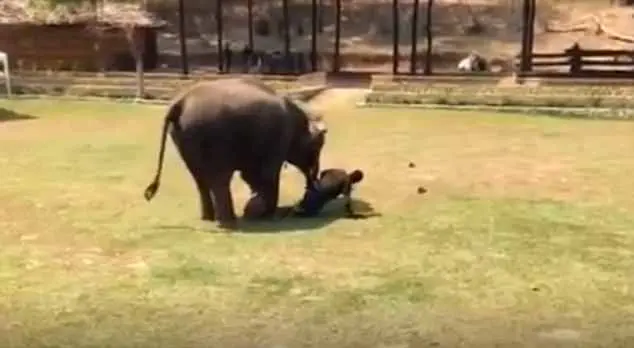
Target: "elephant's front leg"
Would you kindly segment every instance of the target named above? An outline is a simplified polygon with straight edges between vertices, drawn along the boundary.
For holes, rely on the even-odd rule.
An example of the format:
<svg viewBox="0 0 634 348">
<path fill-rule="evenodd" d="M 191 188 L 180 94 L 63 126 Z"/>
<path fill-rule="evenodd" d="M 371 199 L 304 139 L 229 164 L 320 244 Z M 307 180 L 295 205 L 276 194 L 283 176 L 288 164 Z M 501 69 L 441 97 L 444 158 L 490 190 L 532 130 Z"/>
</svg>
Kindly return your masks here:
<svg viewBox="0 0 634 348">
<path fill-rule="evenodd" d="M 270 166 L 267 168 L 253 169 L 249 171 L 242 171 L 241 174 L 242 179 L 247 183 L 251 190 L 251 194 L 261 196 L 266 205 L 261 218 L 271 217 L 275 214 L 279 200 L 280 176 L 281 168 L 281 164 L 278 166 Z"/>
<path fill-rule="evenodd" d="M 259 194 L 261 194 L 266 204 L 264 216 L 269 217 L 274 216 L 277 210 L 279 199 L 281 164 L 273 168 L 268 168 L 262 171 L 259 181 L 261 186 L 258 189 Z"/>
<path fill-rule="evenodd" d="M 269 217 L 275 213 L 277 206 L 276 202 L 274 208 L 271 208 L 272 203 L 270 197 L 271 193 L 269 193 L 270 189 L 267 186 L 267 180 L 261 172 L 256 170 L 246 170 L 241 172 L 241 177 L 246 184 L 248 185 L 251 192 L 251 197 L 261 197 L 266 205 L 259 216 L 253 216 L 253 213 L 247 214 L 246 207 L 243 216 L 250 215 L 250 218 L 264 218 Z"/>
<path fill-rule="evenodd" d="M 304 177 L 305 181 L 305 190 L 313 190 L 318 180 L 319 173 L 320 169 L 318 161 L 317 163 L 309 167 L 298 167 L 302 173 Z"/>
</svg>

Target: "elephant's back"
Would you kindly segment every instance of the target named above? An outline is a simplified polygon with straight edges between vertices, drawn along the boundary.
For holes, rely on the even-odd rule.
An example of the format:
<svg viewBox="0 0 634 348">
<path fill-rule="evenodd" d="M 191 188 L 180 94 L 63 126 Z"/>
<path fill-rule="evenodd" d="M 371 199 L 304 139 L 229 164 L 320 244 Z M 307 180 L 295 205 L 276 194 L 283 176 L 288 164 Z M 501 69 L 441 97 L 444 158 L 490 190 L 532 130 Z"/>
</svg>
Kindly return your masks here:
<svg viewBox="0 0 634 348">
<path fill-rule="evenodd" d="M 258 153 L 278 142 L 283 138 L 288 138 L 291 122 L 285 99 L 277 94 L 267 86 L 261 86 L 248 80 L 236 78 L 229 78 L 198 83 L 181 96 L 182 112 L 178 120 L 181 131 L 181 136 L 203 142 L 210 146 L 228 146 L 241 152 Z"/>
<path fill-rule="evenodd" d="M 210 81 L 205 81 L 198 83 L 190 89 L 182 96 L 184 105 L 183 118 L 192 117 L 196 119 L 202 118 L 210 120 L 220 118 L 246 117 L 255 115 L 274 114 L 284 113 L 285 107 L 283 97 L 279 96 L 269 87 L 258 81 L 252 81 L 240 78 L 229 78 Z"/>
<path fill-rule="evenodd" d="M 271 104 L 281 105 L 283 98 L 274 90 L 261 81 L 254 78 L 224 78 L 208 81 L 203 81 L 199 82 L 186 91 L 186 97 L 190 99 L 195 99 L 206 103 L 207 104 L 218 105 L 222 104 L 236 107 L 265 102 Z"/>
</svg>

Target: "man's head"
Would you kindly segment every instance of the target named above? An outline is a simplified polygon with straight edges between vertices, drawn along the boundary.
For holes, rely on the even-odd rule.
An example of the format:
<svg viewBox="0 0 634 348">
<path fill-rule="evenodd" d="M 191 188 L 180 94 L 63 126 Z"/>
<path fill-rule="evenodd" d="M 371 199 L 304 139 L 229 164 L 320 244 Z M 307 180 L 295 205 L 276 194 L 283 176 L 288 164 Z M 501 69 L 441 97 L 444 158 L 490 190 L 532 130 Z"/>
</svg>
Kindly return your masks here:
<svg viewBox="0 0 634 348">
<path fill-rule="evenodd" d="M 363 180 L 364 176 L 363 172 L 361 170 L 357 169 L 350 173 L 349 174 L 350 183 L 352 184 L 355 184 Z"/>
</svg>

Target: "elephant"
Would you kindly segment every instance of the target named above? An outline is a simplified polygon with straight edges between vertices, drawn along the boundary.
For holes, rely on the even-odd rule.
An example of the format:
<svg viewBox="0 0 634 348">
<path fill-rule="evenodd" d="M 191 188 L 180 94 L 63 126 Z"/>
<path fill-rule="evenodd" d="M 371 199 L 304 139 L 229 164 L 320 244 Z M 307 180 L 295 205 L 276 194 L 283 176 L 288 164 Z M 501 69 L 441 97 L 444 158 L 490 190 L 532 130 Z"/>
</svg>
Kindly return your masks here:
<svg viewBox="0 0 634 348">
<path fill-rule="evenodd" d="M 281 95 L 261 81 L 254 78 L 232 78 L 200 82 L 176 96 L 168 108 L 163 124 L 157 168 L 154 179 L 147 187 L 144 194 L 146 201 L 151 200 L 159 188 L 165 148 L 166 136 L 169 128 L 171 138 L 194 181 L 199 194 L 201 218 L 208 221 L 217 221 L 219 227 L 225 229 L 236 229 L 237 224 L 230 184 L 234 172 L 238 170 L 253 194 L 261 197 L 265 203 L 261 218 L 270 218 L 276 213 L 279 197 L 280 174 L 283 163 L 287 162 L 299 169 L 304 176 L 307 188 L 314 187 L 320 168 L 321 152 L 326 140 L 327 127 L 321 116 L 290 97 Z"/>
</svg>

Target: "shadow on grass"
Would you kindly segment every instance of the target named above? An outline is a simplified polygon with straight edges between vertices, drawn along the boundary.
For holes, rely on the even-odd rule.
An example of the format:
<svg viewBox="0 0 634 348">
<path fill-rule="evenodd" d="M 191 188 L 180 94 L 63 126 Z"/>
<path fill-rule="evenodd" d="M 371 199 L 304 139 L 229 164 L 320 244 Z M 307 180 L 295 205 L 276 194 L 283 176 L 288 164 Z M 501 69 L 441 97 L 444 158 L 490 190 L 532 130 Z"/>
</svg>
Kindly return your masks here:
<svg viewBox="0 0 634 348">
<path fill-rule="evenodd" d="M 267 220 L 248 220 L 239 218 L 238 223 L 238 228 L 230 233 L 271 233 L 302 232 L 319 229 L 341 219 L 358 220 L 363 220 L 382 215 L 375 211 L 371 204 L 363 200 L 353 198 L 352 203 L 354 214 L 352 216 L 346 213 L 343 199 L 338 199 L 329 203 L 319 215 L 315 217 L 296 217 L 291 215 L 292 206 L 282 206 L 278 208 L 275 218 Z M 160 225 L 156 227 L 162 230 L 178 230 L 201 231 L 200 228 L 184 225 Z M 215 222 L 210 222 L 212 229 L 215 229 Z M 206 227 L 202 230 L 209 231 Z"/>
<path fill-rule="evenodd" d="M 358 220 L 381 216 L 381 214 L 375 211 L 372 205 L 364 200 L 353 198 L 352 204 L 355 214 L 351 216 L 346 213 L 343 199 L 338 199 L 328 204 L 322 213 L 315 217 L 297 217 L 291 215 L 292 206 L 285 206 L 279 207 L 276 218 L 272 220 L 263 220 L 259 221 L 247 220 L 241 220 L 238 228 L 235 232 L 250 233 L 271 233 L 300 232 L 313 230 L 321 228 L 341 219 L 351 219 Z"/>
<path fill-rule="evenodd" d="M 3 108 L 0 107 L 0 122 L 16 121 L 21 120 L 29 120 L 36 119 L 36 117 L 30 115 L 17 113 L 15 111 Z"/>
</svg>

